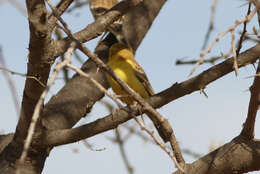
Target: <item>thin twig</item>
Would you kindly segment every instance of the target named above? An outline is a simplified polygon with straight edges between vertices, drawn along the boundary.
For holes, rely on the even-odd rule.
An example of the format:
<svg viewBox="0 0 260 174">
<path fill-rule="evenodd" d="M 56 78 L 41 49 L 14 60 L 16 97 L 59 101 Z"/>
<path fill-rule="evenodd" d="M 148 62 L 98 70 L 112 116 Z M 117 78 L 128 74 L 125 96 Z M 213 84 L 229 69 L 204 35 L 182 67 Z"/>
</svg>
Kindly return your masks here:
<svg viewBox="0 0 260 174">
<path fill-rule="evenodd" d="M 219 56 L 215 56 L 210 58 L 203 61 L 203 63 L 209 63 L 214 65 L 216 61 L 217 61 L 224 58 L 224 59 L 229 57 L 232 52 L 232 50 L 224 54 L 222 54 Z M 196 64 L 197 62 L 197 60 L 190 60 L 186 61 L 182 59 L 177 59 L 175 63 L 177 65 L 189 65 Z"/>
<path fill-rule="evenodd" d="M 147 128 L 142 121 L 141 121 L 136 117 L 134 117 L 134 118 L 138 124 L 141 128 L 143 130 L 147 132 L 153 139 L 156 144 L 164 151 L 168 154 L 168 155 L 173 161 L 175 165 L 178 169 L 184 173 L 184 169 L 180 166 L 175 157 L 173 153 L 169 151 L 163 143 L 158 140 L 154 134 L 154 132 Z"/>
<path fill-rule="evenodd" d="M 83 142 L 83 144 L 89 149 L 92 151 L 95 151 L 100 152 L 106 150 L 105 146 L 104 148 L 97 149 L 94 149 L 91 144 L 90 145 L 86 139 L 85 139 L 81 141 Z"/>
<path fill-rule="evenodd" d="M 124 146 L 124 141 L 122 139 L 119 131 L 118 128 L 115 129 L 116 141 L 119 146 L 120 152 L 126 167 L 129 174 L 133 174 L 134 172 L 134 170 L 127 157 L 126 152 Z"/>
<path fill-rule="evenodd" d="M 247 31 L 246 32 L 247 25 L 247 21 L 245 21 L 244 24 L 243 30 L 241 34 L 237 49 L 236 51 L 236 55 L 238 56 L 242 47 L 242 43 L 244 39 L 245 35 Z M 247 14 L 247 16 L 250 14 L 251 10 L 251 4 L 253 3 L 249 2 Z"/>
<path fill-rule="evenodd" d="M 69 73 L 68 69 L 64 68 L 62 69 L 64 77 L 64 82 L 67 83 L 69 79 Z M 55 34 L 59 40 L 63 38 L 63 35 L 61 31 L 58 27 L 55 27 Z M 61 60 L 64 61 L 64 55 L 65 54 L 61 55 Z"/>
<path fill-rule="evenodd" d="M 237 59 L 237 55 L 235 43 L 235 35 L 234 30 L 231 30 L 232 39 L 231 40 L 232 49 L 234 60 L 234 62 L 233 67 L 235 71 L 235 74 L 237 77 L 238 73 L 238 68 Z"/>
<path fill-rule="evenodd" d="M 136 128 L 132 126 L 130 126 L 124 125 L 123 128 L 125 128 L 130 132 L 124 137 L 123 141 L 127 141 L 131 136 L 132 135 L 136 135 L 142 139 L 142 140 L 146 142 L 150 142 L 154 143 L 153 140 L 149 138 L 141 132 L 136 130 Z"/>
<path fill-rule="evenodd" d="M 1 67 L 0 66 L 0 70 L 5 71 L 13 75 L 17 75 L 23 77 L 27 77 L 27 75 L 23 73 L 16 72 L 6 68 L 5 66 Z"/>
<path fill-rule="evenodd" d="M 140 131 L 136 130 L 136 128 L 132 126 L 125 125 L 121 126 L 129 131 L 129 133 L 123 137 L 125 138 L 121 141 L 125 141 L 124 142 L 128 140 L 132 135 L 136 135 L 137 136 L 145 142 L 152 143 L 152 144 L 156 144 L 153 139 L 150 138 L 145 135 Z M 200 154 L 189 149 L 185 148 L 180 150 L 185 154 L 190 156 L 196 159 L 202 156 L 202 154 Z M 168 148 L 168 144 L 166 147 Z"/>
<path fill-rule="evenodd" d="M 33 79 L 39 83 L 42 87 L 46 87 L 37 77 L 33 76 L 29 76 L 23 73 L 16 72 L 11 70 L 4 67 L 0 67 L 0 70 L 7 72 L 13 75 L 17 75 L 21 77 L 24 77 L 29 79 Z M 62 78 L 56 78 L 59 79 L 64 79 Z"/>
<path fill-rule="evenodd" d="M 54 16 L 60 16 L 64 13 L 74 0 L 61 0 L 57 5 L 56 15 L 50 14 L 48 17 L 49 20 L 48 21 L 50 30 L 52 31 L 55 26 L 56 26 L 57 22 L 57 20 L 58 18 Z"/>
<path fill-rule="evenodd" d="M 249 3 L 253 3 L 257 9 L 258 19 L 258 23 L 260 27 L 260 4 L 259 0 L 249 0 Z"/>
<path fill-rule="evenodd" d="M 102 85 L 92 78 L 86 73 L 84 72 L 80 69 L 73 65 L 69 64 L 65 65 L 69 68 L 73 70 L 84 77 L 85 77 L 89 80 L 98 88 L 99 88 L 99 90 L 103 92 L 117 104 L 119 108 L 123 108 L 123 107 L 119 101 L 116 99 L 118 98 L 113 95 L 115 94 L 112 94 L 105 89 Z"/>
<path fill-rule="evenodd" d="M 191 71 L 189 75 L 189 76 L 192 75 L 199 66 L 199 65 L 203 63 L 204 57 L 207 55 L 220 39 L 228 33 L 235 29 L 237 26 L 245 22 L 246 20 L 246 22 L 250 22 L 253 17 L 256 13 L 257 12 L 257 8 L 255 8 L 251 13 L 244 18 L 242 19 L 237 21 L 227 29 L 221 33 L 219 34 L 218 35 L 216 39 L 210 44 L 208 48 L 203 51 L 200 55 L 200 59 L 197 62 L 194 67 Z"/>
<path fill-rule="evenodd" d="M 212 32 L 214 28 L 214 22 L 216 9 L 218 2 L 218 0 L 214 0 L 211 6 L 211 11 L 210 22 L 208 30 L 206 34 L 204 42 L 202 48 L 203 51 L 207 45 L 208 41 L 209 41 L 210 35 Z"/>
</svg>

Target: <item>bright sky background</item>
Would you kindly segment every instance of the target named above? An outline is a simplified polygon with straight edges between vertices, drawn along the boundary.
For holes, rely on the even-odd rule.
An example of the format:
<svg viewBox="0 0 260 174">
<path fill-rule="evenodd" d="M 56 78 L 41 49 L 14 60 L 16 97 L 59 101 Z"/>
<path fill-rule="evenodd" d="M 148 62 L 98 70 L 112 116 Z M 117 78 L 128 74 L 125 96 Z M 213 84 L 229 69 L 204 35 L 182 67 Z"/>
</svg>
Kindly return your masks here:
<svg viewBox="0 0 260 174">
<path fill-rule="evenodd" d="M 239 134 L 246 117 L 249 99 L 249 89 L 253 79 L 247 77 L 254 74 L 253 65 L 239 69 L 239 77 L 232 73 L 210 84 L 205 90 L 209 98 L 197 92 L 190 94 L 159 109 L 160 113 L 169 119 L 181 147 L 203 155 L 208 153 L 210 144 L 214 140 L 215 145 L 227 143 Z M 136 53 L 136 58 L 146 72 L 156 92 L 159 92 L 169 87 L 176 82 L 181 82 L 188 79 L 188 75 L 193 66 L 175 66 L 176 58 L 198 59 L 208 26 L 210 15 L 210 7 L 213 1 L 205 0 L 192 1 L 184 0 L 169 0 L 162 9 Z M 55 148 L 51 153 L 46 162 L 43 174 L 52 174 L 57 173 L 70 174 L 76 172 L 82 174 L 88 171 L 95 173 L 127 173 L 124 164 L 120 155 L 118 146 L 111 142 L 110 138 L 114 136 L 114 131 L 110 131 L 101 135 L 88 139 L 95 149 L 106 149 L 100 152 L 88 150 L 81 142 Z M 27 18 L 5 0 L 0 0 L 0 44 L 3 50 L 5 61 L 9 69 L 17 72 L 26 73 L 29 34 Z M 134 168 L 136 174 L 149 173 L 172 173 L 175 169 L 172 162 L 166 154 L 158 147 L 133 136 L 127 142 L 125 146 L 130 162 Z M 245 16 L 247 10 L 246 1 L 240 0 L 219 1 L 215 18 L 215 28 L 211 36 L 211 42 L 221 32 L 225 30 L 237 20 Z M 0 74 L 0 108 L 1 112 L 0 123 L 0 130 L 6 133 L 14 132 L 17 121 L 17 117 L 8 85 L 4 77 Z M 73 31 L 77 31 L 93 21 L 88 6 L 64 16 L 70 27 Z M 219 55 L 228 51 L 231 45 L 231 35 L 229 34 L 223 38 L 207 57 Z M 99 102 L 90 114 L 90 118 L 83 118 L 79 124 L 88 122 L 109 114 Z M 19 99 L 21 102 L 25 78 L 13 75 L 12 77 L 15 83 Z M 63 86 L 62 80 L 58 80 L 52 88 L 48 98 Z M 194 74 L 198 74 L 212 65 L 207 64 L 201 66 Z M 91 50 L 95 47 L 97 39 L 86 44 Z M 255 19 L 248 27 L 248 32 L 252 33 L 252 25 L 258 26 Z M 256 138 L 259 138 L 260 126 L 257 119 L 256 132 Z M 188 155 L 184 155 L 186 161 L 191 162 L 196 160 Z M 242 51 L 255 44 L 246 43 Z M 126 134 L 126 129 L 119 125 L 119 130 Z M 74 60 L 74 65 L 81 66 L 78 62 Z M 74 153 L 76 148 L 79 153 Z M 241 31 L 241 27 L 235 31 Z"/>
</svg>

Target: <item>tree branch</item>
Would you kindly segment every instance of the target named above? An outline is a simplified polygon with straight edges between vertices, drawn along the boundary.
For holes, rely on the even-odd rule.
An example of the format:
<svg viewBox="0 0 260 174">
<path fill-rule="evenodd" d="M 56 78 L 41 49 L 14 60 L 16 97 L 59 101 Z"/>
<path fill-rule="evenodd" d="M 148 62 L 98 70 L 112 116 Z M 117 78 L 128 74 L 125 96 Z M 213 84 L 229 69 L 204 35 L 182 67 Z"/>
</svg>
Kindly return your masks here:
<svg viewBox="0 0 260 174">
<path fill-rule="evenodd" d="M 260 69 L 260 62 L 259 60 L 254 81 L 251 87 L 250 88 L 251 95 L 249 105 L 247 117 L 246 121 L 244 124 L 243 131 L 242 129 L 241 135 L 244 136 L 249 139 L 249 140 L 254 138 L 254 131 L 256 115 L 259 108 L 259 103 L 260 85 L 260 75 L 259 77 Z"/>
<path fill-rule="evenodd" d="M 122 28 L 125 39 L 134 51 L 135 50 L 136 50 L 145 36 L 147 32 L 151 26 L 157 15 L 166 1 L 167 0 L 161 0 L 157 1 L 151 0 L 144 0 L 144 2 L 135 8 L 134 8 L 128 13 L 124 16 L 123 28 Z"/>
<path fill-rule="evenodd" d="M 30 36 L 29 51 L 28 60 L 27 77 L 34 77 L 42 83 L 40 83 L 36 80 L 32 78 L 26 78 L 26 80 L 23 95 L 21 110 L 21 114 L 16 130 L 14 139 L 22 143 L 26 137 L 28 128 L 30 124 L 33 112 L 36 104 L 39 99 L 41 94 L 43 91 L 48 79 L 51 65 L 53 63 L 52 61 L 50 50 L 54 50 L 51 46 L 51 34 L 48 30 L 47 11 L 43 0 L 27 0 L 26 3 L 27 7 L 29 24 L 30 28 Z"/>
<path fill-rule="evenodd" d="M 2 151 L 13 139 L 14 134 L 7 134 L 5 135 L 0 135 L 0 154 Z"/>
<path fill-rule="evenodd" d="M 191 164 L 187 164 L 185 169 L 185 173 L 190 174 L 222 174 L 226 173 L 235 174 L 241 174 L 246 173 L 252 171 L 260 170 L 260 166 L 258 162 L 260 159 L 260 140 L 251 141 L 247 141 L 241 137 L 236 137 L 230 142 L 224 145 L 212 152 L 208 154 L 196 161 Z M 177 171 L 172 174 L 182 174 L 182 171 Z"/>
<path fill-rule="evenodd" d="M 62 15 L 71 4 L 74 0 L 61 0 L 58 4 L 56 8 L 57 8 L 57 15 L 60 16 Z M 55 27 L 57 20 L 57 19 L 52 13 L 49 20 L 49 27 L 50 31 L 53 31 L 54 26 Z"/>
<path fill-rule="evenodd" d="M 121 135 L 118 129 L 115 129 L 115 134 L 116 138 L 115 139 L 115 144 L 116 142 L 119 146 L 120 153 L 122 157 L 124 163 L 126 167 L 128 174 L 134 174 L 134 169 L 130 163 L 128 158 L 126 152 L 124 144 L 125 142 L 122 140 Z"/>
<path fill-rule="evenodd" d="M 240 36 L 239 42 L 238 45 L 236 52 L 236 53 L 238 56 L 242 47 L 242 44 L 245 39 L 244 38 L 247 31 L 247 21 L 245 21 L 243 25 L 243 30 Z M 247 16 L 250 14 L 251 10 L 251 4 L 253 3 L 249 2 L 248 7 Z"/>
<path fill-rule="evenodd" d="M 44 142 L 43 146 L 51 146 L 49 147 L 55 146 L 72 143 L 80 140 L 88 138 L 106 131 L 114 129 L 119 125 L 133 118 L 132 115 L 138 115 L 140 114 L 141 107 L 139 107 L 131 108 L 132 116 L 125 110 L 129 109 L 128 110 L 130 109 L 126 107 L 124 109 L 118 110 L 107 116 L 90 123 L 74 128 L 70 129 L 65 129 L 49 131 L 46 132 L 46 136 Z"/>
</svg>

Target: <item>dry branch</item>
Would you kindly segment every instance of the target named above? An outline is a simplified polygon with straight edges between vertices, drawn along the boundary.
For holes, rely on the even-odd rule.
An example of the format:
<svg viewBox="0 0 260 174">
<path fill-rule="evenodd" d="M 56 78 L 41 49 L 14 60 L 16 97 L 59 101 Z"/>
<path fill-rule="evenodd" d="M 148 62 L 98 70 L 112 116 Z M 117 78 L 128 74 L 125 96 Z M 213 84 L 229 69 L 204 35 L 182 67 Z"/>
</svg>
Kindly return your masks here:
<svg viewBox="0 0 260 174">
<path fill-rule="evenodd" d="M 118 129 L 119 128 L 115 129 L 115 134 L 116 138 L 115 142 L 119 145 L 120 152 L 126 167 L 129 174 L 133 174 L 134 173 L 134 169 L 130 163 L 128 158 L 126 152 L 124 144 L 125 142 L 122 140 L 121 135 Z"/>
<path fill-rule="evenodd" d="M 216 9 L 218 2 L 218 0 L 214 0 L 211 6 L 211 13 L 209 25 L 208 30 L 205 36 L 204 42 L 202 48 L 203 49 L 205 49 L 206 45 L 207 46 L 210 36 L 210 35 L 212 32 L 214 28 L 214 21 L 215 17 Z"/>
<path fill-rule="evenodd" d="M 260 84 L 260 75 L 259 77 L 260 69 L 260 62 L 259 60 L 254 81 L 251 87 L 250 88 L 251 95 L 249 104 L 247 118 L 245 123 L 244 124 L 243 129 L 241 133 L 241 135 L 249 139 L 250 140 L 254 138 L 255 118 L 256 119 L 257 112 L 259 108 L 259 104 Z"/>
<path fill-rule="evenodd" d="M 240 38 L 236 52 L 236 55 L 239 55 L 240 51 L 242 47 L 242 43 L 244 40 L 245 35 L 247 31 L 246 29 L 247 27 L 247 21 L 244 22 L 243 30 L 241 34 Z M 251 11 L 251 4 L 253 3 L 249 2 L 248 6 L 247 17 L 250 13 Z"/>
<path fill-rule="evenodd" d="M 200 54 L 200 57 L 198 61 L 195 65 L 193 69 L 191 70 L 190 74 L 191 76 L 194 72 L 199 66 L 199 65 L 203 63 L 204 58 L 212 49 L 220 39 L 228 33 L 234 31 L 237 26 L 245 22 L 250 22 L 250 21 L 256 13 L 257 11 L 257 6 L 251 13 L 244 18 L 240 20 L 237 21 L 227 29 L 219 34 L 218 35 L 216 39 Z"/>
<path fill-rule="evenodd" d="M 60 2 L 58 4 L 56 8 L 57 10 L 57 16 L 61 16 L 71 4 L 74 0 L 60 0 Z M 56 24 L 57 20 L 57 19 L 52 13 L 50 17 L 49 15 L 49 30 L 52 31 Z"/>
</svg>

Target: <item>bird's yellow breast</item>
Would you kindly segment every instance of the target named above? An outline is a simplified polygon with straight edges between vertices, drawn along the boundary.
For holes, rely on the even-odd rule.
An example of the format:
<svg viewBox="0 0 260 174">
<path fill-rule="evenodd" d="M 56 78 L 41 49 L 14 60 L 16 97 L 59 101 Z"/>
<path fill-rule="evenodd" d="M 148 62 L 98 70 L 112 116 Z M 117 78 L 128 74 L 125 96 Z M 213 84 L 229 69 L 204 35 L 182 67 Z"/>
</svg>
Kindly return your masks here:
<svg viewBox="0 0 260 174">
<path fill-rule="evenodd" d="M 130 61 L 132 60 L 126 60 L 121 58 L 113 57 L 115 58 L 110 58 L 108 65 L 120 78 L 122 80 L 127 83 L 130 88 L 131 88 L 140 95 L 144 98 L 148 98 L 150 96 L 149 95 L 143 85 L 136 76 L 134 71 L 135 65 Z M 114 92 L 118 95 L 127 95 L 127 94 L 115 80 L 109 75 L 107 75 L 107 78 Z M 124 98 L 120 98 L 120 100 L 127 104 L 133 104 L 133 99 L 129 97 L 122 97 Z"/>
</svg>

